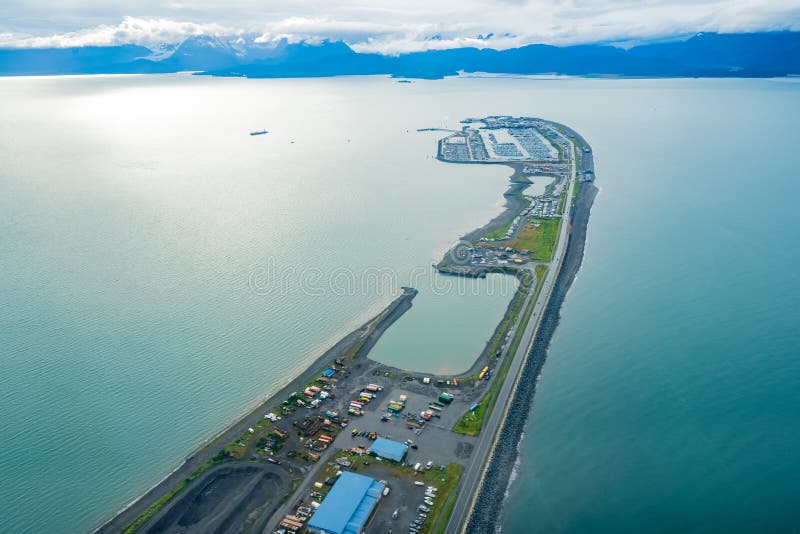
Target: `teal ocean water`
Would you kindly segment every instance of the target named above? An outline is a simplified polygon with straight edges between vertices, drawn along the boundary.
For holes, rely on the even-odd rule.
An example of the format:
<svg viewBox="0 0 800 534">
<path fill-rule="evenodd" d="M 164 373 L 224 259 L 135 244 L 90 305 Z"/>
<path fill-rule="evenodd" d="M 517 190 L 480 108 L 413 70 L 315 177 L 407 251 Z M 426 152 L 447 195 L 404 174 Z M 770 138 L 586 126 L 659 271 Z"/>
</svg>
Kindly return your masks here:
<svg viewBox="0 0 800 534">
<path fill-rule="evenodd" d="M 800 528 L 797 481 L 800 477 L 800 278 L 797 147 L 800 142 L 800 84 L 795 81 L 649 81 L 609 84 L 586 82 L 596 90 L 574 104 L 578 109 L 562 116 L 593 144 L 601 187 L 591 217 L 583 266 L 567 298 L 538 387 L 503 519 L 503 532 L 797 532 Z"/>
<path fill-rule="evenodd" d="M 470 286 L 470 307 L 459 306 L 464 296 L 441 290 L 430 264 L 460 236 L 499 212 L 508 169 L 451 166 L 435 161 L 435 136 L 415 132 L 416 127 L 456 123 L 434 109 L 435 97 L 420 107 L 404 86 L 379 77 L 350 80 L 255 82 L 181 76 L 0 79 L 0 253 L 1 269 L 0 358 L 0 501 L 3 532 L 74 532 L 89 529 L 169 473 L 193 449 L 291 379 L 336 340 L 384 307 L 410 282 L 420 287 L 415 315 L 442 314 L 440 335 L 428 341 L 435 354 L 445 353 L 459 339 L 449 365 L 466 368 L 496 327 L 508 299 L 481 280 Z M 410 352 L 395 365 L 424 363 L 420 356 Z M 270 135 L 250 137 L 250 130 L 268 128 Z"/>
<path fill-rule="evenodd" d="M 377 76 L 313 80 L 212 79 L 178 75 L 1 79 L 0 84 L 0 469 L 0 532 L 73 532 L 87 530 L 171 471 L 190 450 L 284 383 L 336 339 L 389 302 L 401 285 L 421 280 L 419 303 L 395 326 L 430 337 L 433 359 L 391 332 L 376 349 L 384 361 L 456 370 L 468 367 L 499 319 L 506 297 L 487 282 L 470 289 L 472 306 L 464 306 L 464 295 L 436 291 L 429 265 L 459 236 L 497 214 L 509 171 L 501 167 L 446 165 L 433 159 L 436 135 L 414 132 L 419 127 L 454 126 L 464 117 L 486 114 L 532 114 L 570 124 L 594 145 L 601 190 L 593 211 L 584 266 L 570 292 L 543 376 L 504 517 L 504 530 L 668 530 L 776 526 L 794 521 L 798 464 L 798 290 L 795 197 L 800 85 L 793 81 L 715 80 L 452 79 L 401 84 Z M 262 127 L 272 133 L 252 139 L 247 133 Z"/>
</svg>

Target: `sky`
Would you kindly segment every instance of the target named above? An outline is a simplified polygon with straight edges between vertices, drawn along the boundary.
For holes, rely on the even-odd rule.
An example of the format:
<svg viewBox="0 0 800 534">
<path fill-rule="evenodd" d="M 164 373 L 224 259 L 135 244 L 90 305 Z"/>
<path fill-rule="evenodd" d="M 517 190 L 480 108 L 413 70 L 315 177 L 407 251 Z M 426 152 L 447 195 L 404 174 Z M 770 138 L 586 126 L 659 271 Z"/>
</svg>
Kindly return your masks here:
<svg viewBox="0 0 800 534">
<path fill-rule="evenodd" d="M 800 0 L 361 0 L 1 0 L 0 5 L 0 47 L 61 47 L 95 45 L 138 44 L 154 48 L 163 43 L 177 43 L 191 35 L 235 36 L 269 42 L 285 38 L 291 41 L 343 40 L 356 50 L 392 54 L 421 50 L 474 46 L 501 49 L 535 43 L 564 44 L 607 42 L 639 42 L 714 31 L 724 33 L 759 31 L 800 30 Z"/>
</svg>

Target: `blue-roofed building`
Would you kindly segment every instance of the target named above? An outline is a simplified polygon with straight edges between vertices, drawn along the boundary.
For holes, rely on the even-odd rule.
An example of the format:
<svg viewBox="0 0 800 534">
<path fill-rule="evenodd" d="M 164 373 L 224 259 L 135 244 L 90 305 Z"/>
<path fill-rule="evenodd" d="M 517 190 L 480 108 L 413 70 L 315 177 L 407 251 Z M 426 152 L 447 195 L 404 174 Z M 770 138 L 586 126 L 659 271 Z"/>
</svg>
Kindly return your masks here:
<svg viewBox="0 0 800 534">
<path fill-rule="evenodd" d="M 369 477 L 348 472 L 343 472 L 321 504 L 307 523 L 307 528 L 313 532 L 324 534 L 361 534 L 366 524 L 382 495 L 385 485 Z"/>
<path fill-rule="evenodd" d="M 402 462 L 408 450 L 408 446 L 402 443 L 383 438 L 379 438 L 374 441 L 369 450 L 369 452 L 377 456 L 398 462 Z"/>
</svg>

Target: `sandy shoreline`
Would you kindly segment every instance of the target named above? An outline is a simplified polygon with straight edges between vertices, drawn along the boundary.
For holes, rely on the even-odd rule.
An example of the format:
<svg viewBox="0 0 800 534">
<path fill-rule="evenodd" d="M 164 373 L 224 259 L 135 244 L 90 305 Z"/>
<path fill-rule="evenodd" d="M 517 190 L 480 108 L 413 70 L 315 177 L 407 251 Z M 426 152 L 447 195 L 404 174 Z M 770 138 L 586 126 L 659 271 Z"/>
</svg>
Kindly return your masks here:
<svg viewBox="0 0 800 534">
<path fill-rule="evenodd" d="M 356 354 L 356 360 L 362 360 L 399 375 L 413 373 L 420 376 L 436 376 L 429 373 L 419 373 L 411 370 L 394 367 L 369 359 L 368 354 L 383 333 L 409 308 L 418 291 L 411 288 L 404 288 L 404 292 L 384 309 L 359 327 L 347 334 L 313 361 L 309 366 L 274 394 L 265 399 L 233 423 L 196 447 L 181 464 L 141 495 L 106 519 L 92 530 L 96 533 L 103 534 L 121 531 L 138 517 L 154 503 L 163 497 L 174 487 L 193 473 L 224 447 L 261 419 L 264 413 L 270 410 L 293 392 L 303 387 L 321 373 L 330 363 L 348 350 L 374 325 L 376 329 L 368 337 Z M 506 224 L 515 217 L 526 205 L 516 193 L 529 184 L 512 182 L 504 194 L 505 204 L 503 211 L 486 224 L 464 235 L 462 239 L 474 238 Z M 488 342 L 467 370 L 461 373 L 446 375 L 452 377 L 461 378 L 476 374 L 488 361 Z M 495 330 L 501 328 L 502 321 L 510 312 L 512 298 Z M 516 164 L 507 164 L 513 171 L 512 175 L 517 172 Z M 472 395 L 480 396 L 482 390 Z"/>
<path fill-rule="evenodd" d="M 175 486 L 188 477 L 209 460 L 226 445 L 262 419 L 264 413 L 269 411 L 292 393 L 305 386 L 329 366 L 330 362 L 348 351 L 361 339 L 367 338 L 356 353 L 355 357 L 363 356 L 377 341 L 384 332 L 404 313 L 410 308 L 417 291 L 412 288 L 403 288 L 403 293 L 373 318 L 345 336 L 322 354 L 302 372 L 283 387 L 235 422 L 202 444 L 178 467 L 139 497 L 107 519 L 92 531 L 101 534 L 119 532 L 143 513 L 146 509 L 165 495 Z"/>
<path fill-rule="evenodd" d="M 262 419 L 264 413 L 271 410 L 284 399 L 313 380 L 335 359 L 347 355 L 353 359 L 354 370 L 371 371 L 377 368 L 399 375 L 433 376 L 435 375 L 394 368 L 368 358 L 369 352 L 382 335 L 411 306 L 417 290 L 403 287 L 403 293 L 373 318 L 340 339 L 286 385 L 227 428 L 199 446 L 179 467 L 94 531 L 102 533 L 121 531 L 155 503 L 207 462 L 224 447 Z M 500 422 L 503 435 L 511 438 L 500 441 L 514 446 L 496 446 L 492 451 L 477 501 L 481 504 L 469 513 L 469 528 L 478 527 L 480 532 L 489 527 L 494 528 L 498 517 L 497 509 L 501 507 L 516 456 L 517 447 L 533 396 L 536 376 L 541 368 L 549 341 L 557 322 L 560 305 L 580 265 L 584 244 L 589 211 L 597 190 L 591 183 L 583 183 L 575 203 L 564 261 L 542 319 L 530 357 L 524 361 L 520 382 L 525 383 L 516 390 L 508 401 L 508 413 Z M 527 205 L 519 194 L 530 183 L 526 180 L 519 180 L 519 163 L 500 163 L 512 168 L 511 183 L 504 195 L 505 209 L 486 224 L 464 235 L 461 240 L 473 241 L 497 228 L 505 226 L 519 214 Z M 468 370 L 455 376 L 460 378 L 475 374 L 487 362 L 489 346 L 488 342 Z M 465 396 L 477 399 L 483 395 L 484 388 L 477 388 Z M 500 329 L 514 302 L 512 297 L 496 330 Z M 502 486 L 502 491 L 494 491 L 494 496 L 485 496 L 487 489 L 496 490 Z M 173 505 L 167 505 L 157 515 L 161 515 Z M 503 271 L 513 276 L 513 272 Z"/>
</svg>

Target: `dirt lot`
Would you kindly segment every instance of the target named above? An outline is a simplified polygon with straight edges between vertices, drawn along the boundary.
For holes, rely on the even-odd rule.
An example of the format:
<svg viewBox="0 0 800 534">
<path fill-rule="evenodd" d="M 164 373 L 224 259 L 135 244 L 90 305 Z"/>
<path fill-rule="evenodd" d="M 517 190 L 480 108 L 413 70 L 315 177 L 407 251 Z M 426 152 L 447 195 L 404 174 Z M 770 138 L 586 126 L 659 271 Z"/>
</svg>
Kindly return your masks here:
<svg viewBox="0 0 800 534">
<path fill-rule="evenodd" d="M 369 381 L 364 375 L 371 376 L 379 364 L 365 358 L 370 348 L 393 322 L 411 307 L 411 303 L 417 291 L 406 287 L 403 294 L 372 319 L 343 338 L 323 354 L 306 370 L 261 405 L 219 434 L 185 460 L 174 472 L 96 530 L 97 534 L 108 534 L 122 531 L 169 493 L 172 489 L 205 465 L 232 443 L 239 441 L 249 428 L 257 426 L 262 420 L 265 413 L 272 411 L 293 392 L 300 390 L 322 373 L 337 358 L 346 358 L 349 369 L 347 374 L 360 383 Z M 154 520 L 162 516 L 167 508 L 163 508 L 147 521 L 143 531 L 166 532 L 168 527 L 163 525 L 159 530 L 153 530 Z M 281 488 L 276 491 L 284 499 L 291 495 L 293 486 L 288 477 L 284 477 Z M 256 456 L 253 450 L 259 436 L 255 435 L 242 458 L 248 461 Z M 295 473 L 305 471 L 308 466 L 294 464 Z M 292 462 L 283 456 L 284 466 L 292 467 Z M 184 502 L 183 489 L 175 497 Z M 302 417 L 308 410 L 298 412 L 298 417 Z M 289 428 L 292 420 L 283 421 Z M 344 379 L 343 388 L 349 382 Z M 205 474 L 198 480 L 205 480 Z M 257 508 L 259 503 L 252 502 Z"/>
<path fill-rule="evenodd" d="M 249 463 L 231 463 L 212 468 L 192 483 L 182 495 L 158 514 L 143 532 L 156 533 L 228 533 L 245 531 L 260 532 L 264 525 L 278 505 L 281 494 L 275 491 L 285 482 L 286 476 L 279 467 L 267 464 Z"/>
</svg>

